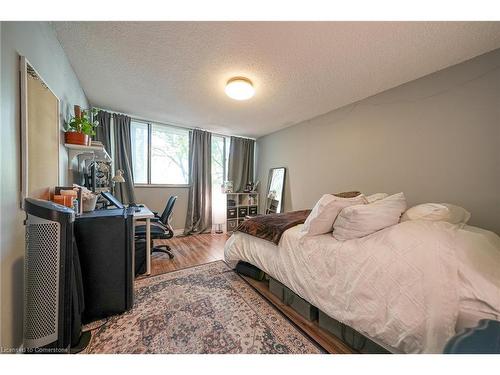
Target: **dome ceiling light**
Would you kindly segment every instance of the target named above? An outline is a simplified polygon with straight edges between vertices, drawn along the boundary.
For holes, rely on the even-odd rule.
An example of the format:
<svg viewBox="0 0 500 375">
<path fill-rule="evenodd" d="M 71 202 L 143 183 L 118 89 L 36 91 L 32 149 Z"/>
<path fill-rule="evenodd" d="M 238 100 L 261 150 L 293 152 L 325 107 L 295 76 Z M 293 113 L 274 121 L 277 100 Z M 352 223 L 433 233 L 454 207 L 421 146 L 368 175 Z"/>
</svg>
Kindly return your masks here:
<svg viewBox="0 0 500 375">
<path fill-rule="evenodd" d="M 254 96 L 255 90 L 252 83 L 249 79 L 242 77 L 232 77 L 227 83 L 225 88 L 225 92 L 230 98 L 241 101 L 250 99 Z"/>
</svg>

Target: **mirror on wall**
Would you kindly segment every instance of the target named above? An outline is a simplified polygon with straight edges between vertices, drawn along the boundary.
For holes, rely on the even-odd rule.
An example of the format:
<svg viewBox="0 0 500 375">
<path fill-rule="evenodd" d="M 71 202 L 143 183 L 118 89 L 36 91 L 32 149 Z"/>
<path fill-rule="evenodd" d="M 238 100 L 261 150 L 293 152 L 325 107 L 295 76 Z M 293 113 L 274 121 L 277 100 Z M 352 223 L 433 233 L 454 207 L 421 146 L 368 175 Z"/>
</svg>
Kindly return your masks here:
<svg viewBox="0 0 500 375">
<path fill-rule="evenodd" d="M 44 199 L 50 199 L 50 189 L 59 184 L 59 145 L 60 141 L 59 106 L 59 99 L 50 89 L 43 79 L 25 57 L 20 56 L 21 88 L 21 174 L 21 208 L 24 204 L 24 198 L 29 197 Z"/>
<path fill-rule="evenodd" d="M 286 171 L 284 167 L 278 168 L 271 168 L 269 174 L 268 185 L 266 199 L 266 214 L 279 213 L 283 212 L 283 202 L 285 179 L 285 173 Z"/>
</svg>

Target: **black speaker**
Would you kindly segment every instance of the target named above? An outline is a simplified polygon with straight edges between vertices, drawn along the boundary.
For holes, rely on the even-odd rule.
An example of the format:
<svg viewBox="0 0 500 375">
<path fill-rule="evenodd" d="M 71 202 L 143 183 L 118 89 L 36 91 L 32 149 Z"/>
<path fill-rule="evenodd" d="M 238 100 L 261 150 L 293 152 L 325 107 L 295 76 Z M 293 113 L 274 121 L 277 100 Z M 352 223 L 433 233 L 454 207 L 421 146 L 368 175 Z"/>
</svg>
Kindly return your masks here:
<svg viewBox="0 0 500 375">
<path fill-rule="evenodd" d="M 81 325 L 81 314 L 84 308 L 82 280 L 78 256 L 73 234 L 73 227 L 75 218 L 73 209 L 48 201 L 28 198 L 25 201 L 25 211 L 27 215 L 25 222 L 26 228 L 25 254 L 24 317 L 23 348 L 26 353 L 70 353 L 72 347 L 84 348 L 88 342 L 89 334 L 82 336 Z"/>
</svg>

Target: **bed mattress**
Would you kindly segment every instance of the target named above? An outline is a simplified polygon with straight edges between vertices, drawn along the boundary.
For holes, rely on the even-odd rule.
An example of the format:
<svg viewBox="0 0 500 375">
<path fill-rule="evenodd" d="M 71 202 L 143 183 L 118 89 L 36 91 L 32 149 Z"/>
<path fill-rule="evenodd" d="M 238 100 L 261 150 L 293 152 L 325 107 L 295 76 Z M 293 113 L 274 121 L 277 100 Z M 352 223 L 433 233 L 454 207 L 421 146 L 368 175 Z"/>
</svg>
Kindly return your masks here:
<svg viewBox="0 0 500 375">
<path fill-rule="evenodd" d="M 487 316 L 500 320 L 500 239 L 496 234 L 473 227 L 461 227 L 442 222 L 422 222 L 401 223 L 363 238 L 344 242 L 335 240 L 330 234 L 304 238 L 300 232 L 301 224 L 284 232 L 278 247 L 270 242 L 245 234 L 237 232 L 230 237 L 225 246 L 225 260 L 234 267 L 240 259 L 255 265 L 336 320 L 348 325 L 395 353 L 440 353 L 448 339 L 461 329 Z"/>
</svg>

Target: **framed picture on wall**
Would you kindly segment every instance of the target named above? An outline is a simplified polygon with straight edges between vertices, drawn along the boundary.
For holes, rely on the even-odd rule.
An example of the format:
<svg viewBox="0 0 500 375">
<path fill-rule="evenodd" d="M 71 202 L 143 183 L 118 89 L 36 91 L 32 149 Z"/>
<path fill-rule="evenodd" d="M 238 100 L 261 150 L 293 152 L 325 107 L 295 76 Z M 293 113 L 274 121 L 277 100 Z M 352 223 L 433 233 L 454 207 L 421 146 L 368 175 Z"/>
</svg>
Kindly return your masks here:
<svg viewBox="0 0 500 375">
<path fill-rule="evenodd" d="M 60 121 L 59 110 L 60 103 L 58 98 L 24 56 L 20 56 L 21 116 L 21 207 L 24 208 L 24 198 L 29 197 L 50 200 L 51 196 L 51 188 L 59 184 Z"/>
</svg>

